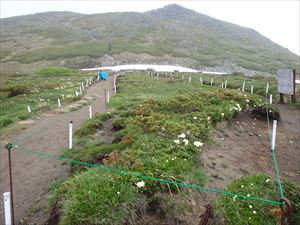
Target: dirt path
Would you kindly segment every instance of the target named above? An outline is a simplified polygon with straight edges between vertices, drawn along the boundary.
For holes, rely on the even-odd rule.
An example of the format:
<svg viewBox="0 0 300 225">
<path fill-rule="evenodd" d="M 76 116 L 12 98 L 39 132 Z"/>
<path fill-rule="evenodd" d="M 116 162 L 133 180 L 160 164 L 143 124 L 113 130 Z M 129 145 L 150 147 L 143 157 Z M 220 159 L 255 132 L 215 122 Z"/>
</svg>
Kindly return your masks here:
<svg viewBox="0 0 300 225">
<path fill-rule="evenodd" d="M 68 165 L 62 165 L 60 161 L 43 157 L 25 152 L 20 152 L 12 151 L 13 171 L 13 180 L 15 208 L 15 216 L 17 224 L 42 224 L 46 221 L 41 221 L 41 219 L 48 219 L 38 215 L 47 212 L 47 199 L 44 197 L 47 195 L 49 185 L 61 178 L 65 177 L 68 173 Z M 74 130 L 78 129 L 82 123 L 89 118 L 89 107 L 86 105 L 78 110 L 60 114 L 54 111 L 43 114 L 40 118 L 27 128 L 7 137 L 1 138 L 0 166 L 1 170 L 0 179 L 1 179 L 0 186 L 1 194 L 9 190 L 8 181 L 8 173 L 7 152 L 2 145 L 5 140 L 13 143 L 21 147 L 57 155 L 61 154 L 63 149 L 68 147 L 68 127 L 69 121 L 73 121 Z M 104 89 L 108 89 L 111 97 L 113 92 L 113 87 L 112 83 L 113 77 L 110 77 L 108 81 L 97 83 L 87 89 L 87 92 L 84 98 L 91 102 L 93 113 L 106 111 L 104 93 Z M 3 201 L 1 196 L 0 213 L 0 223 L 4 222 L 3 209 Z M 31 213 L 35 215 L 29 219 L 25 217 Z"/>
<path fill-rule="evenodd" d="M 207 186 L 218 189 L 223 189 L 233 180 L 245 175 L 249 175 L 259 173 L 266 173 L 276 180 L 275 169 L 268 140 L 268 127 L 266 121 L 262 119 L 255 119 L 247 113 L 240 113 L 236 118 L 218 125 L 214 133 L 214 137 L 215 143 L 205 149 L 202 157 L 204 170 L 208 173 L 210 179 Z M 287 105 L 279 105 L 281 117 L 277 128 L 276 145 L 277 161 L 282 179 L 288 179 L 300 185 L 300 111 L 292 108 Z M 218 195 L 209 193 L 203 193 L 204 201 L 209 202 Z"/>
</svg>

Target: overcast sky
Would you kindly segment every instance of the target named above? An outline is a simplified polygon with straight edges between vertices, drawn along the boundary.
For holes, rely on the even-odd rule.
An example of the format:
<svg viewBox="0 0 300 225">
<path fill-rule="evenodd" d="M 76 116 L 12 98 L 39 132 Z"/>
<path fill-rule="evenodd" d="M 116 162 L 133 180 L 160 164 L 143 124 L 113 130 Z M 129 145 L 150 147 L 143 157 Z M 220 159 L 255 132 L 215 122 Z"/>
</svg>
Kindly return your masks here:
<svg viewBox="0 0 300 225">
<path fill-rule="evenodd" d="M 264 1 L 257 0 L 255 1 L 216 1 L 212 0 L 208 1 L 145 1 L 141 0 L 137 1 L 64 1 L 27 1 L 21 0 L 17 1 L 7 0 L 0 0 L 1 18 L 14 16 L 31 14 L 39 12 L 54 11 L 70 11 L 89 14 L 108 12 L 115 12 L 132 11 L 143 12 L 154 9 L 160 8 L 166 5 L 175 3 L 198 12 L 212 17 L 243 26 L 252 28 L 256 30 L 273 41 L 287 48 L 300 56 L 300 0 Z"/>
</svg>

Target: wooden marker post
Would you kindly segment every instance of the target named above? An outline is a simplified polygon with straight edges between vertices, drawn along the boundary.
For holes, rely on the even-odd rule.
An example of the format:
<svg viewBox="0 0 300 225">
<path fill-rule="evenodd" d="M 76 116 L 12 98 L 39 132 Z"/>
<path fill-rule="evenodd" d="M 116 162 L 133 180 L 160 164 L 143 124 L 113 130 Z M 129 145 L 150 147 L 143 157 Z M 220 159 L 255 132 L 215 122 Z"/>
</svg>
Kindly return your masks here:
<svg viewBox="0 0 300 225">
<path fill-rule="evenodd" d="M 8 151 L 8 156 L 9 172 L 9 179 L 10 195 L 10 204 L 11 216 L 10 220 L 12 221 L 7 220 L 11 223 L 9 224 L 15 225 L 14 213 L 14 209 L 13 194 L 13 187 L 12 170 L 12 165 L 11 154 L 11 150 L 13 147 L 14 146 L 10 143 L 5 146 Z"/>
<path fill-rule="evenodd" d="M 211 87 L 213 84 L 213 78 L 211 78 Z"/>
<path fill-rule="evenodd" d="M 222 89 L 224 85 L 222 81 L 221 86 Z"/>
<path fill-rule="evenodd" d="M 59 109 L 61 107 L 61 103 L 59 98 L 57 99 L 58 105 Z"/>
<path fill-rule="evenodd" d="M 29 105 L 27 107 L 29 113 L 31 113 L 31 109 Z"/>
<path fill-rule="evenodd" d="M 191 82 L 191 76 L 189 76 L 189 82 Z"/>
<path fill-rule="evenodd" d="M 89 117 L 91 120 L 92 116 L 92 108 L 90 104 L 89 109 Z"/>
<path fill-rule="evenodd" d="M 11 201 L 10 193 L 11 192 L 5 192 L 4 194 L 3 192 L 4 208 L 5 224 L 5 225 L 9 225 L 13 224 L 12 219 Z"/>
<path fill-rule="evenodd" d="M 253 94 L 253 85 L 251 85 L 251 94 Z"/>
<path fill-rule="evenodd" d="M 277 120 L 273 120 L 273 126 L 272 135 L 271 150 L 274 151 L 275 149 L 276 134 L 277 122 Z"/>
<path fill-rule="evenodd" d="M 267 83 L 266 88 L 266 94 L 268 94 L 269 88 L 269 83 Z"/>
<path fill-rule="evenodd" d="M 272 94 L 270 94 L 270 98 L 269 101 L 271 105 L 272 103 Z"/>
<path fill-rule="evenodd" d="M 108 91 L 107 93 L 107 103 L 109 103 L 110 99 L 110 95 Z"/>
<path fill-rule="evenodd" d="M 89 80 L 87 79 L 86 79 L 86 86 L 87 88 L 89 84 Z"/>
<path fill-rule="evenodd" d="M 227 86 L 227 80 L 225 80 L 224 87 L 226 90 Z"/>
<path fill-rule="evenodd" d="M 243 81 L 242 90 L 243 93 L 245 90 L 245 81 Z"/>
<path fill-rule="evenodd" d="M 72 149 L 72 141 L 73 127 L 73 123 L 74 122 L 70 121 L 69 126 L 69 149 Z"/>
</svg>

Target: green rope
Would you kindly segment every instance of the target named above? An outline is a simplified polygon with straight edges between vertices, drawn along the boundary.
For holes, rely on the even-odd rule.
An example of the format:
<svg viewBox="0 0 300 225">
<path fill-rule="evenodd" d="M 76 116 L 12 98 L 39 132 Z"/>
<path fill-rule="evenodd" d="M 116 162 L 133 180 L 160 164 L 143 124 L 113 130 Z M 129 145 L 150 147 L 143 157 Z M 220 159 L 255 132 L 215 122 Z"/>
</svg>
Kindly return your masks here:
<svg viewBox="0 0 300 225">
<path fill-rule="evenodd" d="M 277 162 L 275 152 L 275 145 L 273 150 L 272 148 L 272 133 L 270 129 L 269 109 L 268 106 L 269 104 L 268 99 L 268 95 L 266 92 L 266 109 L 267 119 L 268 127 L 269 137 L 269 141 L 271 148 L 274 164 L 276 172 L 276 173 L 278 184 L 279 191 L 281 198 L 284 198 L 284 195 L 282 185 L 281 179 Z"/>
<path fill-rule="evenodd" d="M 46 157 L 48 157 L 77 164 L 108 171 L 113 172 L 124 175 L 129 175 L 135 177 L 136 177 L 147 180 L 155 181 L 157 182 L 170 184 L 194 189 L 203 191 L 207 191 L 215 193 L 237 197 L 241 197 L 241 198 L 259 201 L 266 203 L 277 205 L 281 205 L 284 203 L 280 202 L 262 198 L 243 195 L 241 194 L 224 191 L 219 190 L 215 189 L 207 188 L 192 184 L 174 181 L 161 179 L 136 173 L 133 173 L 126 171 L 115 169 L 112 168 L 99 165 L 92 164 L 71 159 L 63 157 L 53 155 L 48 153 L 44 153 L 33 150 L 28 149 L 17 146 L 14 145 L 15 148 L 28 152 Z"/>
</svg>

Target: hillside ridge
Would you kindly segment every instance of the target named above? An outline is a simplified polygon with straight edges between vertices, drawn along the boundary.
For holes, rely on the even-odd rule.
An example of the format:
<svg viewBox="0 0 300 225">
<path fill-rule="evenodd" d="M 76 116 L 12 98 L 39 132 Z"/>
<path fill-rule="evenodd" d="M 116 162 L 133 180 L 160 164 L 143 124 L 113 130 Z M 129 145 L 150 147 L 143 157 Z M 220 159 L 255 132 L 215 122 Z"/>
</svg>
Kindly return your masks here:
<svg viewBox="0 0 300 225">
<path fill-rule="evenodd" d="M 272 41 L 253 29 L 222 21 L 172 3 L 162 8 L 141 13 L 135 12 L 117 12 L 89 15 L 70 12 L 48 12 L 1 19 L 1 52 L 0 65 L 5 73 L 30 70 L 45 66 L 58 65 L 66 66 L 75 68 L 105 66 L 133 63 L 156 63 L 186 66 L 196 69 L 211 68 L 215 70 L 223 70 L 223 72 L 248 72 L 253 75 L 258 71 L 275 74 L 278 68 L 299 68 L 299 56 Z"/>
</svg>

